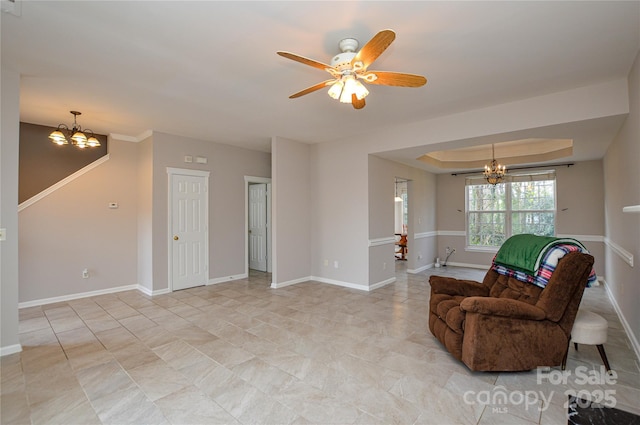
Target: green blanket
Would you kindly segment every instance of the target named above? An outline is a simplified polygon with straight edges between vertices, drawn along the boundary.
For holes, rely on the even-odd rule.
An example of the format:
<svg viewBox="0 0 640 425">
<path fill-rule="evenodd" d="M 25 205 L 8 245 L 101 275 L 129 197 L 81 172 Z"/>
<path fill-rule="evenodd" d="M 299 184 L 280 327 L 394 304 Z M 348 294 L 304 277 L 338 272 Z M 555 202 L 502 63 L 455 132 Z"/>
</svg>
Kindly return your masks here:
<svg viewBox="0 0 640 425">
<path fill-rule="evenodd" d="M 494 262 L 507 268 L 520 271 L 531 275 L 535 275 L 546 252 L 555 245 L 562 244 L 567 244 L 576 245 L 586 250 L 586 248 L 577 240 L 570 238 L 563 238 L 540 236 L 529 234 L 515 235 L 506 240 L 500 248 L 495 258 Z"/>
</svg>

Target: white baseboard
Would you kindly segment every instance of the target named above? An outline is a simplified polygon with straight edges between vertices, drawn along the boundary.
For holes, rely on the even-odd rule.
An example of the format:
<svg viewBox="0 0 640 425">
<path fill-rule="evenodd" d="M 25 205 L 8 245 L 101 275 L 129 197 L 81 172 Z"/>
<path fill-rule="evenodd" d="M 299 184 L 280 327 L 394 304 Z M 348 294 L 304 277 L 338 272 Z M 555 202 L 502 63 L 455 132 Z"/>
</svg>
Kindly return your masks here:
<svg viewBox="0 0 640 425">
<path fill-rule="evenodd" d="M 343 287 L 365 291 L 370 291 L 370 286 L 364 285 L 330 279 L 316 276 L 311 276 L 310 279 L 318 282 L 330 284 Z"/>
<path fill-rule="evenodd" d="M 18 304 L 19 309 L 43 305 L 67 301 L 95 296 L 132 290 L 140 290 L 141 286 L 137 284 L 129 285 L 105 289 L 73 294 L 30 301 L 24 302 Z"/>
<path fill-rule="evenodd" d="M 4 347 L 0 347 L 0 357 L 16 353 L 23 351 L 22 350 L 21 344 L 14 344 Z"/>
<path fill-rule="evenodd" d="M 277 289 L 305 282 L 312 280 L 312 276 L 307 276 L 300 278 L 291 280 L 283 282 L 272 282 L 271 284 L 271 288 L 273 289 Z"/>
<path fill-rule="evenodd" d="M 229 276 L 217 278 L 209 279 L 207 285 L 211 285 L 228 282 L 241 279 L 244 279 L 248 277 L 248 273 L 244 273 L 242 274 Z"/>
<path fill-rule="evenodd" d="M 383 287 L 396 281 L 396 279 L 397 278 L 393 277 L 383 281 L 370 285 L 368 291 L 372 291 L 379 288 Z"/>
<path fill-rule="evenodd" d="M 154 296 L 166 294 L 172 292 L 167 288 L 156 290 L 150 290 L 150 289 L 146 287 L 141 285 L 137 285 L 138 290 L 146 295 L 150 296 Z"/>
<path fill-rule="evenodd" d="M 433 263 L 423 266 L 416 269 L 407 269 L 407 273 L 414 274 L 416 274 L 426 270 L 434 267 L 434 263 Z"/>
<path fill-rule="evenodd" d="M 611 291 L 610 286 L 603 280 L 604 287 L 611 302 L 626 333 L 630 341 L 636 356 L 636 358 L 640 363 L 640 344 L 638 340 L 633 332 L 631 327 L 627 321 Z"/>
<path fill-rule="evenodd" d="M 280 283 L 272 283 L 270 288 L 276 289 L 304 282 L 312 281 L 334 285 L 368 292 L 387 285 L 396 281 L 395 277 L 376 283 L 370 286 L 341 281 L 315 276 L 309 276 Z"/>
</svg>

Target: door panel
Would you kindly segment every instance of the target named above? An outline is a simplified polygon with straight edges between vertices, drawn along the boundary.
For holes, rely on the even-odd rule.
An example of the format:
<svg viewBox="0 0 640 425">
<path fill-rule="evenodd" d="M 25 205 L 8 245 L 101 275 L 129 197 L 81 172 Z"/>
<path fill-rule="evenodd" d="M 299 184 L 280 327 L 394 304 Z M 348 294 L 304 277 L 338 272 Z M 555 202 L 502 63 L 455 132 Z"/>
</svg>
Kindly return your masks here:
<svg viewBox="0 0 640 425">
<path fill-rule="evenodd" d="M 172 289 L 176 290 L 199 286 L 206 284 L 208 279 L 208 258 L 207 205 L 208 201 L 207 188 L 207 177 L 190 175 L 172 174 L 171 179 L 171 195 L 172 203 L 171 208 L 172 214 L 171 221 L 172 235 Z"/>
<path fill-rule="evenodd" d="M 267 203 L 266 198 L 267 184 L 253 184 L 249 186 L 249 249 L 249 267 L 254 270 L 267 271 L 267 216 L 266 211 Z"/>
</svg>

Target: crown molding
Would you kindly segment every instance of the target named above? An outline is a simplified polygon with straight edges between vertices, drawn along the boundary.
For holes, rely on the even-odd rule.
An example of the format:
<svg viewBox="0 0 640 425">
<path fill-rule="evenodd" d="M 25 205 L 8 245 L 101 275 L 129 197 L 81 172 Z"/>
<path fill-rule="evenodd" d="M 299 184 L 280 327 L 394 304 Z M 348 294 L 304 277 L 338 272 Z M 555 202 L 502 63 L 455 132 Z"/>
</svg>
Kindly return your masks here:
<svg viewBox="0 0 640 425">
<path fill-rule="evenodd" d="M 130 142 L 137 143 L 142 141 L 153 135 L 153 130 L 148 129 L 136 136 L 125 135 L 121 134 L 113 133 L 109 133 L 109 137 L 114 140 Z"/>
</svg>

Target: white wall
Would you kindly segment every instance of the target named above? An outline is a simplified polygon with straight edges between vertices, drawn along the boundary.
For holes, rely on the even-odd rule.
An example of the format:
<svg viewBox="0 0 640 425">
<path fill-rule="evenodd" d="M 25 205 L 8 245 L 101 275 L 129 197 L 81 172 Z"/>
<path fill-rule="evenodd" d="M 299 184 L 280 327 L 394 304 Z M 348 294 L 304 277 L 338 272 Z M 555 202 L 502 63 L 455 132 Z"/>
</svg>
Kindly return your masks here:
<svg viewBox="0 0 640 425">
<path fill-rule="evenodd" d="M 18 252 L 18 168 L 19 134 L 19 95 L 20 75 L 2 65 L 0 85 L 1 100 L 0 187 L 0 228 L 6 229 L 6 240 L 0 242 L 0 355 L 10 354 L 21 350 L 18 335 L 18 292 L 19 283 Z"/>
<path fill-rule="evenodd" d="M 640 357 L 640 310 L 637 305 L 640 298 L 640 213 L 622 213 L 622 207 L 632 205 L 640 205 L 640 53 L 636 59 L 629 76 L 630 113 L 618 135 L 610 146 L 604 158 L 605 192 L 605 221 L 607 242 L 606 259 L 606 284 L 615 301 L 619 313 L 631 338 L 638 356 Z M 620 249 L 633 256 L 634 266 L 629 265 L 618 253 Z"/>
<path fill-rule="evenodd" d="M 306 144 L 282 138 L 274 137 L 272 141 L 273 174 L 272 179 L 272 204 L 274 208 L 272 219 L 273 239 L 273 271 L 272 282 L 275 287 L 279 287 L 304 280 L 308 280 L 311 274 L 311 199 L 316 195 L 311 191 L 310 178 L 310 155 L 311 147 Z"/>
</svg>

